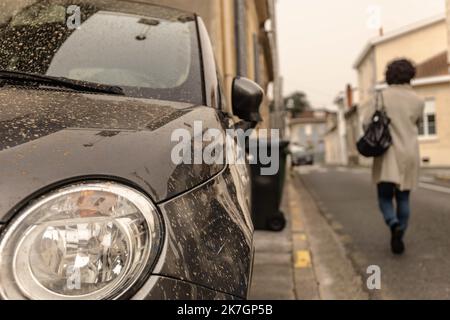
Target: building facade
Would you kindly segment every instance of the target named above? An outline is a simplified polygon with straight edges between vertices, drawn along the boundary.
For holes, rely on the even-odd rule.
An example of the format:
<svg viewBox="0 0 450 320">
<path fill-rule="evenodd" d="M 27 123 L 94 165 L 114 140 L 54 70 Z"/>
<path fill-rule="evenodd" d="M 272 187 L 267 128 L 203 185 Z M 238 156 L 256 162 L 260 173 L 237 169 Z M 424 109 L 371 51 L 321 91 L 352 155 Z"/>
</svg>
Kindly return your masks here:
<svg viewBox="0 0 450 320">
<path fill-rule="evenodd" d="M 326 130 L 324 135 L 325 155 L 325 163 L 329 165 L 346 165 L 345 158 L 346 160 L 346 154 L 342 151 L 343 143 L 342 145 L 343 140 L 339 133 L 339 128 L 343 126 L 339 124 L 339 112 L 331 112 L 327 114 L 326 125 Z"/>
<path fill-rule="evenodd" d="M 359 56 L 354 66 L 358 73 L 358 81 L 360 100 L 360 104 L 355 112 L 359 114 L 355 119 L 359 118 L 358 128 L 362 127 L 361 120 L 366 108 L 372 101 L 376 89 L 382 89 L 386 86 L 384 76 L 386 66 L 393 60 L 399 58 L 406 58 L 411 60 L 416 64 L 418 71 L 416 79 L 412 83 L 413 88 L 426 102 L 425 111 L 423 117 L 423 123 L 420 128 L 420 146 L 422 165 L 434 167 L 450 167 L 450 128 L 447 124 L 450 119 L 450 76 L 448 66 L 448 59 L 449 31 L 448 22 L 445 15 L 441 15 L 420 22 L 391 33 L 372 39 Z M 352 143 L 358 139 L 356 132 Z M 367 161 L 360 157 L 359 161 L 363 163 Z"/>
<path fill-rule="evenodd" d="M 306 148 L 304 149 L 313 154 L 315 162 L 321 163 L 325 162 L 326 147 L 325 142 L 325 136 L 327 132 L 327 123 L 328 119 L 331 114 L 327 111 L 317 110 L 308 110 L 301 113 L 299 117 L 289 119 L 290 137 L 291 143 Z"/>
<path fill-rule="evenodd" d="M 326 160 L 327 164 L 336 165 L 356 165 L 360 164 L 360 159 L 356 147 L 356 140 L 362 133 L 362 128 L 360 128 L 359 98 L 358 89 L 348 84 L 345 90 L 340 92 L 335 99 L 334 104 L 337 109 L 336 115 L 330 115 L 328 122 L 328 129 L 325 136 L 326 154 Z"/>
</svg>

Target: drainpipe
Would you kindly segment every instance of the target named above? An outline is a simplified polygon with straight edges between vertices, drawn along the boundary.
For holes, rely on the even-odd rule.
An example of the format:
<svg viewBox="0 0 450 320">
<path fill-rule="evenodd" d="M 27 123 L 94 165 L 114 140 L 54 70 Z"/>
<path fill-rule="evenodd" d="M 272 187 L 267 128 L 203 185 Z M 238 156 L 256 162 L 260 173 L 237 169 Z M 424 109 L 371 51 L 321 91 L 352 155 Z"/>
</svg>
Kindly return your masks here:
<svg viewBox="0 0 450 320">
<path fill-rule="evenodd" d="M 450 71 L 450 0 L 446 0 L 446 15 L 447 19 L 446 20 L 447 24 L 448 46 L 448 58 L 447 56 L 448 67 L 449 73 Z"/>
<path fill-rule="evenodd" d="M 268 30 L 268 35 L 271 46 L 273 65 L 273 75 L 274 73 L 273 89 L 274 109 L 271 115 L 271 127 L 275 129 L 279 129 L 282 137 L 284 137 L 285 129 L 287 124 L 286 121 L 286 114 L 284 106 L 282 84 L 282 79 L 280 75 L 280 68 L 279 59 L 278 44 L 277 33 L 278 35 L 277 26 L 277 21 L 275 4 L 275 0 L 267 0 L 267 1 L 271 23 L 271 30 Z"/>
<path fill-rule="evenodd" d="M 238 76 L 247 77 L 247 63 L 246 30 L 246 9 L 245 0 L 234 0 L 235 16 L 235 42 L 236 48 L 237 68 L 236 73 Z"/>
<path fill-rule="evenodd" d="M 221 33 L 222 50 L 223 62 L 222 70 L 224 78 L 227 100 L 230 103 L 227 103 L 227 112 L 232 114 L 231 97 L 231 88 L 232 82 L 236 73 L 235 60 L 236 53 L 234 43 L 234 25 L 229 22 L 234 21 L 234 7 L 233 3 L 228 0 L 221 0 L 220 5 Z"/>
</svg>

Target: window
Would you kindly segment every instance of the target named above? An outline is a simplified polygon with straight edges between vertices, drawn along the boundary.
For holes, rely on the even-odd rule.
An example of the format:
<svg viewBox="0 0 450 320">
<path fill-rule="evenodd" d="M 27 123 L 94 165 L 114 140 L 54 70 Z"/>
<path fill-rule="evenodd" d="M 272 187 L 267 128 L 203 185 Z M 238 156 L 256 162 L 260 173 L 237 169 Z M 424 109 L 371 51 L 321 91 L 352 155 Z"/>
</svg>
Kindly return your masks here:
<svg viewBox="0 0 450 320">
<path fill-rule="evenodd" d="M 419 135 L 423 137 L 428 137 L 437 135 L 436 112 L 435 100 L 433 99 L 428 99 L 427 101 L 426 99 L 424 113 L 422 120 L 419 125 Z"/>
</svg>

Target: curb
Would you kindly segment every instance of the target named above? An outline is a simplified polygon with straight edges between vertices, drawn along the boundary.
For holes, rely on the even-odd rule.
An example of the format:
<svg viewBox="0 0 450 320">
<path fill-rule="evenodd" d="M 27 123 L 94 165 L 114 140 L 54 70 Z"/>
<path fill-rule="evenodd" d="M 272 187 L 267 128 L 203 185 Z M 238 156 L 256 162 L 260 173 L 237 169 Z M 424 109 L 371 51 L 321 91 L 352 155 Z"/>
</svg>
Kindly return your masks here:
<svg viewBox="0 0 450 320">
<path fill-rule="evenodd" d="M 355 263 L 347 250 L 347 241 L 343 238 L 342 233 L 341 226 L 331 221 L 324 213 L 317 198 L 307 189 L 298 173 L 294 173 L 291 183 L 290 189 L 294 189 L 300 204 L 299 214 L 304 224 L 304 229 L 308 239 L 308 247 L 311 253 L 312 263 L 320 298 L 327 300 L 364 300 L 373 299 L 367 291 L 365 285 L 365 279 L 363 275 L 359 273 L 355 267 Z"/>
</svg>

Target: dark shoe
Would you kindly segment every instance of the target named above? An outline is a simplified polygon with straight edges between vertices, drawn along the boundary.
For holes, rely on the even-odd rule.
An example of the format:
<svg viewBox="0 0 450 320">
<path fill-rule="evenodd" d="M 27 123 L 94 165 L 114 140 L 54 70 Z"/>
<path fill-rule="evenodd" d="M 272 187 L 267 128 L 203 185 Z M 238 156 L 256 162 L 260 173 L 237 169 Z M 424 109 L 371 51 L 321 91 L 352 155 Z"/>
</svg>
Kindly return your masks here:
<svg viewBox="0 0 450 320">
<path fill-rule="evenodd" d="M 394 254 L 399 255 L 403 254 L 405 250 L 405 246 L 403 242 L 404 231 L 402 230 L 398 224 L 396 224 L 391 227 L 392 238 L 391 239 L 391 249 Z"/>
</svg>

